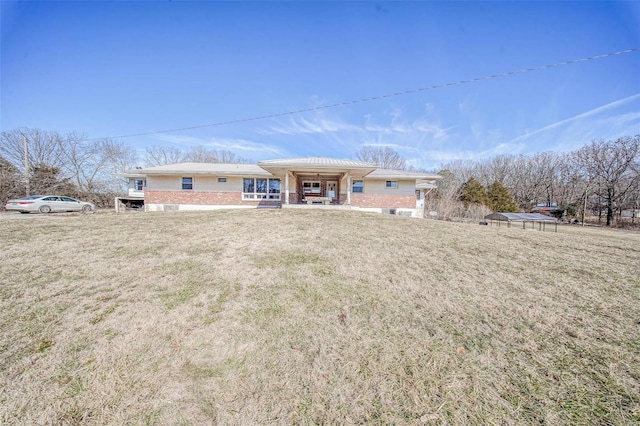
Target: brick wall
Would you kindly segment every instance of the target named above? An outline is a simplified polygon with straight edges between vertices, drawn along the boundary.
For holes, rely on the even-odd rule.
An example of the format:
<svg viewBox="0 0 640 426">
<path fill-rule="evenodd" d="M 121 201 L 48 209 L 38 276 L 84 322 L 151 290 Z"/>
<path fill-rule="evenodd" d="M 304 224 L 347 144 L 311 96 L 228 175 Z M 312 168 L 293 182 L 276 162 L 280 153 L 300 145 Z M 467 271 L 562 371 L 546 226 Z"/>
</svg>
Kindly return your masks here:
<svg viewBox="0 0 640 426">
<path fill-rule="evenodd" d="M 196 191 L 163 191 L 145 190 L 145 204 L 179 204 L 202 205 L 244 205 L 248 206 L 269 205 L 281 205 L 281 201 L 242 201 L 242 192 L 218 192 Z M 351 193 L 351 205 L 359 207 L 384 208 L 407 208 L 414 209 L 416 206 L 416 199 L 415 195 L 400 194 L 375 194 Z M 290 193 L 290 204 L 298 203 L 297 194 Z M 346 195 L 341 194 L 339 204 L 346 204 Z M 283 192 L 280 196 L 284 199 L 285 195 Z"/>
<path fill-rule="evenodd" d="M 405 208 L 416 209 L 416 195 L 400 194 L 377 194 L 355 193 L 351 193 L 351 205 L 359 207 L 386 208 Z"/>
<path fill-rule="evenodd" d="M 195 191 L 161 191 L 147 190 L 145 193 L 145 204 L 180 204 L 203 205 L 245 205 L 249 206 L 268 205 L 280 205 L 281 201 L 268 201 L 264 200 L 246 201 L 242 201 L 242 192 L 217 192 Z"/>
</svg>

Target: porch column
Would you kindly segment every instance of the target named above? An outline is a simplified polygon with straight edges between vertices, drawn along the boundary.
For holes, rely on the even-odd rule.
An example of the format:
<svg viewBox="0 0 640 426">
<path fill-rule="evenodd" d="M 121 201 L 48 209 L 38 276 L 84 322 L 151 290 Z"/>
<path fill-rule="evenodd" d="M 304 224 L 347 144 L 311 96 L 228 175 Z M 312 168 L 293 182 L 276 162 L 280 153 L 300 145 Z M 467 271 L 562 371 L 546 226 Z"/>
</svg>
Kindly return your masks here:
<svg viewBox="0 0 640 426">
<path fill-rule="evenodd" d="M 347 172 L 347 205 L 351 205 L 351 187 L 352 189 L 351 180 L 351 176 L 350 172 Z"/>
<path fill-rule="evenodd" d="M 289 171 L 285 169 L 285 204 L 288 205 L 289 205 Z"/>
</svg>

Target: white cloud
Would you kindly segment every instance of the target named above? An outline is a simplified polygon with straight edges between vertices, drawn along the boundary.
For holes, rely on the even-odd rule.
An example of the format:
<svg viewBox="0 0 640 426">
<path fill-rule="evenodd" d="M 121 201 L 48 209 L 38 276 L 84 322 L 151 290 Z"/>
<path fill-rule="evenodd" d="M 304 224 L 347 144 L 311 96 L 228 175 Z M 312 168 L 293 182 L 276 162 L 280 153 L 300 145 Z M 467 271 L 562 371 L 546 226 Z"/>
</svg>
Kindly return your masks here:
<svg viewBox="0 0 640 426">
<path fill-rule="evenodd" d="M 181 145 L 188 145 L 188 146 L 196 144 L 201 144 L 204 142 L 201 138 L 189 136 L 172 134 L 164 133 L 153 135 L 153 139 L 156 139 L 162 142 L 164 142 Z"/>
<path fill-rule="evenodd" d="M 532 149 L 538 149 L 542 146 L 547 146 L 551 143 L 551 148 L 558 151 L 573 150 L 596 138 L 613 139 L 622 136 L 632 136 L 640 132 L 640 113 L 636 105 L 640 99 L 640 93 L 620 99 L 568 118 L 560 120 L 512 139 L 507 143 L 514 143 L 519 142 L 524 143 Z M 628 108 L 630 103 L 633 111 L 620 111 L 624 108 Z"/>
<path fill-rule="evenodd" d="M 446 138 L 450 129 L 442 127 L 436 121 L 430 121 L 425 117 L 413 120 L 403 118 L 402 110 L 395 109 L 380 119 L 384 123 L 375 122 L 372 115 L 368 114 L 363 116 L 363 123 L 347 123 L 339 119 L 331 117 L 326 117 L 325 112 L 308 113 L 304 116 L 298 115 L 289 117 L 287 121 L 259 130 L 258 133 L 266 135 L 282 135 L 286 136 L 338 134 L 358 139 L 364 139 L 382 135 L 408 135 L 415 134 L 423 139 L 426 135 L 439 140 Z"/>
<path fill-rule="evenodd" d="M 357 126 L 347 124 L 334 119 L 324 118 L 321 114 L 315 113 L 310 119 L 300 115 L 290 116 L 288 121 L 270 127 L 266 129 L 259 129 L 258 133 L 266 135 L 282 135 L 291 136 L 307 134 L 322 134 L 342 132 L 356 132 L 361 129 Z"/>
<path fill-rule="evenodd" d="M 244 157 L 254 157 L 264 158 L 281 157 L 287 155 L 287 151 L 277 145 L 257 142 L 241 138 L 218 138 L 214 137 L 206 138 L 181 135 L 159 134 L 154 137 L 163 142 L 182 145 L 188 147 L 199 145 L 218 150 L 228 150 Z"/>
<path fill-rule="evenodd" d="M 428 116 L 435 117 L 433 105 L 426 105 L 426 112 L 422 112 L 418 118 L 410 117 L 400 109 L 396 108 L 386 113 L 374 115 L 370 114 L 362 115 L 355 119 L 346 120 L 344 115 L 340 116 L 333 111 L 318 111 L 281 119 L 275 124 L 255 131 L 263 136 L 270 142 L 297 156 L 320 155 L 348 158 L 352 158 L 359 149 L 364 146 L 391 147 L 407 159 L 421 156 L 421 152 L 426 148 L 440 147 L 449 140 L 452 127 L 443 127 L 437 119 Z M 346 113 L 353 115 L 353 110 Z"/>
<path fill-rule="evenodd" d="M 394 149 L 397 148 L 401 148 L 402 146 L 397 144 L 391 143 L 365 143 L 361 146 L 376 147 L 386 147 Z"/>
<path fill-rule="evenodd" d="M 244 156 L 243 152 L 249 154 L 271 154 L 275 156 L 279 156 L 286 155 L 286 151 L 275 145 L 255 142 L 244 139 L 220 138 L 213 138 L 202 144 L 215 149 L 224 149 L 232 151 Z"/>
</svg>

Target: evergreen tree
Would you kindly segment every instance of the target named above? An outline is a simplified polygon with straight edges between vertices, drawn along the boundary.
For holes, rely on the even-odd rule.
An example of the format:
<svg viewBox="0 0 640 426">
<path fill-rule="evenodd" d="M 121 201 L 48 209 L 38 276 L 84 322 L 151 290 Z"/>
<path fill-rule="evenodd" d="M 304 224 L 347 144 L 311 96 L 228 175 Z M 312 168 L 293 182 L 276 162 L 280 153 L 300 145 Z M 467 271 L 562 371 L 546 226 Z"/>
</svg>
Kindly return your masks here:
<svg viewBox="0 0 640 426">
<path fill-rule="evenodd" d="M 488 198 L 486 190 L 475 178 L 471 177 L 468 181 L 463 184 L 460 189 L 460 195 L 459 199 L 463 202 L 466 208 L 468 208 L 470 204 L 481 204 L 488 205 Z"/>
<path fill-rule="evenodd" d="M 52 194 L 74 196 L 77 192 L 77 187 L 71 183 L 71 179 L 60 177 L 60 169 L 56 167 L 43 164 L 39 164 L 30 168 L 30 174 L 31 194 L 45 195 Z"/>
<path fill-rule="evenodd" d="M 504 185 L 497 181 L 495 181 L 490 187 L 488 192 L 489 206 L 494 212 L 517 212 L 518 208 L 509 191 Z"/>
</svg>

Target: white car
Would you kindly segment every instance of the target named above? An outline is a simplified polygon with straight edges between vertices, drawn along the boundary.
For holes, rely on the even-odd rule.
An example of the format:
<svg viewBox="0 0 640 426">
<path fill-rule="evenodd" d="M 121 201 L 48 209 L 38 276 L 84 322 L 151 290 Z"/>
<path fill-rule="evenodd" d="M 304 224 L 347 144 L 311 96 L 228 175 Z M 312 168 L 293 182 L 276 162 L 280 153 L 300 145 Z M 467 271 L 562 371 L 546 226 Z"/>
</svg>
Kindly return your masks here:
<svg viewBox="0 0 640 426">
<path fill-rule="evenodd" d="M 81 211 L 86 213 L 95 210 L 96 206 L 92 203 L 80 201 L 71 197 L 52 195 L 34 195 L 18 199 L 8 200 L 5 207 L 6 211 L 18 211 L 21 213 L 28 213 L 35 212 L 44 213 Z"/>
</svg>

